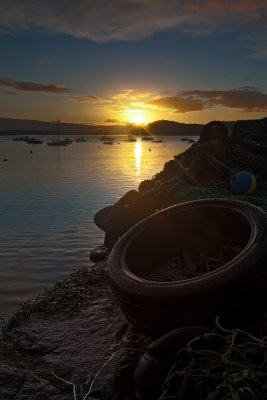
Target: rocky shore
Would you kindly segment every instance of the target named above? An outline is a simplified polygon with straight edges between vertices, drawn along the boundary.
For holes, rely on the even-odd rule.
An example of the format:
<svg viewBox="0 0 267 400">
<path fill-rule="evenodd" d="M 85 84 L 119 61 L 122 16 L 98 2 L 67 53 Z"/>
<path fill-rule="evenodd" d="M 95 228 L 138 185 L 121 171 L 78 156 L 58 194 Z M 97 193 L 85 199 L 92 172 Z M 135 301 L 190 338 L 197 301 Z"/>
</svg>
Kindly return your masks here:
<svg viewBox="0 0 267 400">
<path fill-rule="evenodd" d="M 227 134 L 227 129 L 218 123 L 209 125 L 208 129 L 204 130 L 199 142 L 194 144 L 184 153 L 165 164 L 164 169 L 149 181 L 141 182 L 138 192 L 134 190 L 127 194 L 114 205 L 98 215 L 99 226 L 106 231 L 105 245 L 94 256 L 103 259 L 92 266 L 86 266 L 74 273 L 64 280 L 60 281 L 37 297 L 24 303 L 16 314 L 0 321 L 0 400 L 61 400 L 65 399 L 82 400 L 135 400 L 134 390 L 133 373 L 138 360 L 152 339 L 138 331 L 126 320 L 113 295 L 107 274 L 106 256 L 118 238 L 130 227 L 148 215 L 169 205 L 197 199 L 214 197 L 225 198 L 239 198 L 259 206 L 267 212 L 267 138 L 266 131 L 267 119 L 255 124 L 235 127 L 230 139 Z M 229 188 L 229 180 L 236 169 L 246 169 L 255 175 L 257 180 L 257 188 L 253 196 L 233 195 Z"/>
<path fill-rule="evenodd" d="M 88 392 L 92 383 L 91 398 L 98 399 L 111 399 L 116 400 L 134 399 L 133 372 L 138 360 L 151 340 L 134 329 L 125 319 L 113 296 L 107 277 L 106 263 L 102 262 L 89 267 L 85 267 L 72 274 L 66 280 L 57 282 L 52 288 L 45 291 L 39 296 L 24 303 L 16 314 L 7 319 L 2 320 L 2 332 L 0 346 L 0 398 L 4 400 L 14 399 L 19 400 L 29 399 L 58 400 L 74 398 L 71 382 L 76 384 L 77 399 L 82 399 Z"/>
</svg>

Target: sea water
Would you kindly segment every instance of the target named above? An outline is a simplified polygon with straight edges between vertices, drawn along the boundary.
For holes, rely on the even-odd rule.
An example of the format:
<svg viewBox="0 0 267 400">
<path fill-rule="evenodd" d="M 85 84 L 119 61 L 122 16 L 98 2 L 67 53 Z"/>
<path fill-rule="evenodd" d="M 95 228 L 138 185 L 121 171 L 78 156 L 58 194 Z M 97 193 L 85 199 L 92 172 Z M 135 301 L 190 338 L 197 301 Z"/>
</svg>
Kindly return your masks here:
<svg viewBox="0 0 267 400">
<path fill-rule="evenodd" d="M 104 145 L 98 136 L 90 136 L 87 142 L 78 143 L 74 141 L 71 145 L 59 147 L 47 146 L 48 136 L 37 136 L 45 142 L 39 145 L 30 145 L 24 142 L 14 142 L 12 136 L 0 136 L 0 308 L 0 317 L 16 310 L 21 302 L 33 297 L 58 280 L 62 279 L 75 270 L 89 264 L 89 253 L 91 249 L 103 243 L 104 233 L 94 224 L 93 217 L 98 210 L 115 202 L 130 189 L 137 189 L 142 180 L 151 178 L 163 169 L 164 163 L 190 146 L 187 141 L 182 141 L 180 137 L 164 137 L 162 143 L 138 140 L 134 142 L 127 142 L 124 137 L 117 137 L 113 145 Z"/>
</svg>

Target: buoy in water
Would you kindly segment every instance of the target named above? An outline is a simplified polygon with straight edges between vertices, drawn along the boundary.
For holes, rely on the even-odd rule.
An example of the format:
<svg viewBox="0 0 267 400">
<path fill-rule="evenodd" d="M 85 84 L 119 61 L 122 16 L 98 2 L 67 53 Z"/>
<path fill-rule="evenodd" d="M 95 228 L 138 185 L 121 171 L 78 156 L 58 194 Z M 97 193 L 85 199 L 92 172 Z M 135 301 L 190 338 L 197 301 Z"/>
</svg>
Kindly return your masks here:
<svg viewBox="0 0 267 400">
<path fill-rule="evenodd" d="M 231 178 L 230 185 L 231 190 L 233 194 L 237 194 L 244 195 L 250 194 L 254 192 L 256 188 L 256 180 L 255 175 L 248 171 L 240 171 L 235 173 L 234 173 Z"/>
</svg>

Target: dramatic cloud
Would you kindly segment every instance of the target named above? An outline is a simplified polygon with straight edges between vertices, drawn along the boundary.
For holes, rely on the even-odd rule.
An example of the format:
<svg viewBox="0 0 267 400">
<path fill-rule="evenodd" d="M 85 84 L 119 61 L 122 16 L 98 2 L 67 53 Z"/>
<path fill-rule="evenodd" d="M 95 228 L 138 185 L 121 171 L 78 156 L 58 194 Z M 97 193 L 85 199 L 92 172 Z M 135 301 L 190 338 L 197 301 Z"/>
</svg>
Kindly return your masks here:
<svg viewBox="0 0 267 400">
<path fill-rule="evenodd" d="M 265 0 L 253 0 L 255 1 L 247 0 L 189 0 L 184 2 L 186 10 L 194 14 L 198 14 L 203 15 L 209 13 L 211 14 L 218 13 L 242 14 L 242 15 L 247 17 L 249 20 L 253 20 L 257 16 L 259 20 L 262 19 L 262 12 L 267 10 L 267 5 Z"/>
<path fill-rule="evenodd" d="M 148 105 L 155 106 L 155 107 L 167 109 L 172 110 L 176 113 L 184 113 L 192 111 L 199 111 L 204 109 L 205 108 L 205 104 L 206 102 L 200 99 L 196 99 L 192 97 L 171 96 L 173 97 L 164 97 L 154 100 L 147 102 Z"/>
<path fill-rule="evenodd" d="M 107 123 L 116 124 L 114 123 L 118 123 L 122 122 L 118 119 L 113 118 L 109 118 L 107 119 L 103 122 Z"/>
<path fill-rule="evenodd" d="M 13 96 L 17 96 L 21 93 L 14 91 L 11 90 L 9 91 L 4 92 L 8 95 Z"/>
<path fill-rule="evenodd" d="M 34 93 L 53 94 L 65 94 L 70 92 L 70 89 L 61 85 L 57 84 L 47 84 L 31 82 L 25 82 L 12 79 L 4 77 L 0 77 L 0 87 L 3 87 L 13 89 L 19 91 L 25 91 Z"/>
<path fill-rule="evenodd" d="M 151 108 L 151 105 L 148 105 L 147 101 L 152 101 L 160 97 L 150 92 L 141 91 L 137 91 L 133 89 L 125 89 L 117 91 L 112 91 L 110 90 L 104 93 L 100 96 L 92 95 L 74 95 L 70 97 L 70 100 L 79 103 L 87 103 L 100 109 L 108 111 L 114 113 L 122 113 L 126 111 L 130 108 L 139 110 L 145 108 Z"/>
<path fill-rule="evenodd" d="M 109 111 L 113 113 L 120 113 L 124 110 L 124 106 L 119 105 L 114 103 L 115 104 L 108 104 L 108 103 L 106 104 L 104 103 L 98 107 L 101 109 L 107 111 Z"/>
<path fill-rule="evenodd" d="M 173 113 L 178 113 L 182 114 L 207 110 L 214 107 L 219 108 L 223 107 L 236 110 L 240 112 L 252 113 L 259 112 L 267 112 L 267 94 L 255 87 L 247 86 L 229 90 L 191 90 L 178 92 L 172 89 L 160 94 L 144 91 L 137 91 L 133 89 L 126 89 L 118 91 L 109 91 L 100 96 L 92 95 L 75 95 L 70 97 L 71 100 L 80 103 L 87 103 L 97 108 L 113 114 L 116 119 L 110 119 L 105 122 L 117 123 L 116 115 L 122 116 L 137 112 L 149 112 L 157 110 Z"/>
<path fill-rule="evenodd" d="M 98 0 L 94 1 L 78 0 L 74 2 L 70 0 L 14 0 L 10 1 L 0 0 L 0 4 L 2 12 L 0 16 L 0 31 L 7 32 L 15 29 L 22 30 L 32 28 L 42 29 L 51 32 L 57 32 L 90 39 L 96 41 L 123 40 L 131 40 L 145 37 L 157 32 L 175 29 L 199 33 L 207 33 L 215 29 L 222 29 L 225 25 L 234 29 L 241 24 L 258 27 L 266 27 L 267 4 L 266 0 L 167 0 Z"/>
<path fill-rule="evenodd" d="M 139 101 L 143 101 L 143 100 L 148 98 L 151 97 L 152 93 L 150 92 L 136 92 L 135 90 L 131 89 L 124 89 L 126 90 L 119 91 L 115 93 L 115 94 L 111 96 L 111 99 L 116 100 L 124 100 Z"/>
<path fill-rule="evenodd" d="M 91 104 L 98 103 L 103 101 L 103 99 L 97 96 L 89 95 L 74 95 L 76 96 L 72 96 L 71 99 L 72 100 L 75 102 L 80 103 L 89 103 Z"/>
<path fill-rule="evenodd" d="M 175 95 L 163 96 L 156 99 L 147 101 L 146 105 L 162 109 L 167 109 L 176 113 L 185 113 L 195 111 L 199 111 L 213 107 L 225 107 L 231 109 L 235 109 L 241 112 L 263 112 L 267 111 L 267 94 L 258 88 L 250 87 L 241 87 L 241 88 L 229 90 L 194 90 L 179 92 Z M 172 89 L 169 93 L 173 93 Z"/>
<path fill-rule="evenodd" d="M 253 87 L 243 87 L 236 89 L 223 91 L 219 90 L 201 90 L 185 91 L 179 94 L 186 97 L 189 96 L 193 96 L 201 101 L 206 102 L 206 106 L 221 106 L 236 109 L 238 109 L 242 112 L 263 112 L 267 111 L 267 94 L 261 90 Z"/>
</svg>

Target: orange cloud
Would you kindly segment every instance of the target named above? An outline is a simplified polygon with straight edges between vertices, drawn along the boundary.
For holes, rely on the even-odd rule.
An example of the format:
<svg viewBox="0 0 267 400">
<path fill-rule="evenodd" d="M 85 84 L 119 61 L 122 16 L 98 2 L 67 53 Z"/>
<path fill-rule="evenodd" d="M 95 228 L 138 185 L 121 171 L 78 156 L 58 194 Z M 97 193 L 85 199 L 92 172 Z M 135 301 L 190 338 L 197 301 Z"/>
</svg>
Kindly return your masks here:
<svg viewBox="0 0 267 400">
<path fill-rule="evenodd" d="M 231 108 L 238 109 L 242 112 L 262 112 L 267 111 L 267 94 L 261 90 L 253 87 L 241 87 L 241 88 L 229 90 L 221 91 L 223 90 L 200 90 L 184 91 L 180 94 L 183 96 L 193 96 L 199 99 L 204 102 L 210 106 L 221 106 Z"/>
<path fill-rule="evenodd" d="M 133 89 L 127 89 L 120 91 L 107 93 L 100 97 L 95 95 L 75 95 L 70 97 L 71 100 L 80 103 L 88 103 L 111 114 L 111 118 L 116 115 L 120 115 L 123 118 L 131 109 L 131 112 L 144 112 L 149 115 L 157 110 L 166 111 L 183 114 L 193 112 L 207 110 L 214 107 L 219 108 L 223 107 L 236 110 L 240 112 L 248 113 L 263 112 L 267 111 L 267 94 L 255 87 L 239 87 L 241 88 L 226 90 L 215 90 L 199 89 L 177 92 L 173 90 L 166 91 L 160 96 L 155 93 L 147 91 L 142 91 L 138 92 Z"/>
<path fill-rule="evenodd" d="M 145 99 L 146 99 L 153 95 L 152 94 L 151 92 L 138 92 L 133 89 L 124 89 L 126 90 L 119 91 L 113 95 L 112 94 L 111 99 L 116 100 L 123 100 L 138 101 L 142 101 Z"/>
<path fill-rule="evenodd" d="M 102 102 L 103 100 L 103 99 L 97 96 L 91 95 L 75 95 L 71 97 L 71 100 L 78 103 L 95 103 Z"/>
<path fill-rule="evenodd" d="M 161 108 L 172 110 L 176 113 L 184 113 L 192 111 L 200 111 L 204 109 L 205 108 L 205 104 L 206 102 L 200 99 L 196 99 L 192 97 L 170 96 L 172 97 L 162 97 L 158 99 L 147 102 L 148 105 L 155 106 Z"/>
<path fill-rule="evenodd" d="M 109 118 L 107 119 L 103 122 L 108 123 L 115 124 L 116 123 L 120 123 L 122 122 L 118 119 L 113 118 Z"/>
</svg>

